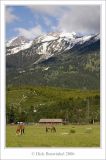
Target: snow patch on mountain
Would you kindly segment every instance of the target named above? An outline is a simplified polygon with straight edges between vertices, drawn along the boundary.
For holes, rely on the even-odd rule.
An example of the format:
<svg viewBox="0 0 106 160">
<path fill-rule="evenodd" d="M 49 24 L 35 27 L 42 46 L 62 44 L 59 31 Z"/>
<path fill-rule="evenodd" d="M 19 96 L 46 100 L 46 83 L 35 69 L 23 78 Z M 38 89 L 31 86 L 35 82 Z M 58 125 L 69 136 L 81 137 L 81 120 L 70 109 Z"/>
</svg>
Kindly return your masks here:
<svg viewBox="0 0 106 160">
<path fill-rule="evenodd" d="M 100 35 L 99 34 L 95 35 L 78 36 L 75 32 L 70 33 L 62 32 L 54 32 L 46 34 L 40 36 L 36 38 L 32 41 L 30 41 L 23 37 L 16 37 L 9 41 L 8 41 L 6 46 L 7 46 L 6 50 L 7 52 L 6 54 L 8 55 L 15 54 L 21 51 L 25 50 L 29 48 L 31 53 L 26 55 L 36 54 L 40 55 L 39 59 L 34 62 L 34 64 L 38 64 L 36 63 L 43 61 L 41 60 L 46 60 L 50 58 L 51 57 L 55 56 L 55 55 L 63 53 L 65 51 L 72 49 L 75 45 L 86 44 L 86 42 L 90 42 L 91 43 L 96 41 L 100 39 Z"/>
<path fill-rule="evenodd" d="M 17 39 L 19 37 L 15 37 L 10 40 L 6 42 L 6 47 L 10 47 L 13 41 Z"/>
<path fill-rule="evenodd" d="M 91 39 L 92 36 L 90 35 L 88 36 L 83 36 L 82 39 L 83 43 Z"/>
<path fill-rule="evenodd" d="M 22 50 L 24 50 L 30 48 L 32 44 L 32 41 L 28 42 L 30 43 L 26 43 L 19 46 L 15 47 L 11 49 L 9 49 L 10 51 L 11 52 L 6 54 L 8 55 L 15 54 Z"/>
<path fill-rule="evenodd" d="M 46 36 L 43 40 L 40 41 L 43 42 L 47 42 L 52 41 L 57 39 L 57 37 L 50 36 Z"/>
<path fill-rule="evenodd" d="M 61 38 L 67 37 L 69 39 L 75 39 L 77 34 L 74 32 L 70 33 L 62 32 L 59 37 L 63 37 Z"/>
<path fill-rule="evenodd" d="M 16 46 L 22 45 L 29 42 L 30 41 L 23 36 L 18 36 L 20 37 L 15 37 L 11 40 L 7 41 L 7 42 L 6 46 L 9 47 L 13 47 L 11 46 L 16 47 L 18 47 Z"/>
<path fill-rule="evenodd" d="M 100 38 L 100 34 L 98 34 L 95 36 L 95 40 L 99 40 Z"/>
</svg>

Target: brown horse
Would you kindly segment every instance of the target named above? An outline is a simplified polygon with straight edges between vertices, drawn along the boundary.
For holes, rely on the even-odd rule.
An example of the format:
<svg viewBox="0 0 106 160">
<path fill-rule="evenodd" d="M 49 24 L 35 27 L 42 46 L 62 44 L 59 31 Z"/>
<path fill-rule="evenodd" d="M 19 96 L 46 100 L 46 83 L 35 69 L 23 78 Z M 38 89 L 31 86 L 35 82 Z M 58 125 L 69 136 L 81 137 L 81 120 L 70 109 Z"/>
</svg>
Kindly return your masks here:
<svg viewBox="0 0 106 160">
<path fill-rule="evenodd" d="M 56 128 L 54 126 L 48 127 L 46 125 L 46 133 L 50 131 L 49 130 L 52 132 L 56 132 Z"/>
<path fill-rule="evenodd" d="M 16 132 L 17 135 L 21 135 L 24 134 L 25 128 L 25 126 L 23 122 L 19 122 L 17 127 Z"/>
</svg>

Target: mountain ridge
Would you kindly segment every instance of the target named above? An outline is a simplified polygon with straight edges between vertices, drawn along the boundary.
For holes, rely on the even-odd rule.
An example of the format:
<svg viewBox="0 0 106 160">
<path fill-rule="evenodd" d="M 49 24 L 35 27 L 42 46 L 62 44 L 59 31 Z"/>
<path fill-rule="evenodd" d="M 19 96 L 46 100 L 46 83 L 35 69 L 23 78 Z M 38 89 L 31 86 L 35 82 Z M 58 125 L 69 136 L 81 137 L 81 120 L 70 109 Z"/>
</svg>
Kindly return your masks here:
<svg viewBox="0 0 106 160">
<path fill-rule="evenodd" d="M 8 55 L 8 46 L 7 48 L 6 57 L 7 79 L 7 85 L 18 85 L 22 84 L 22 85 L 26 84 L 31 85 L 29 84 L 38 85 L 44 85 L 57 87 L 61 87 L 80 88 L 85 88 L 98 89 L 100 86 L 100 36 L 99 34 L 86 36 L 77 36 L 75 33 L 70 35 L 67 32 L 67 37 L 62 33 L 50 33 L 46 35 L 40 36 L 33 40 L 30 47 L 25 49 L 20 50 L 20 51 L 15 54 L 10 54 Z M 11 49 L 11 45 L 10 47 L 9 49 Z M 49 40 L 48 42 L 46 41 Z"/>
<path fill-rule="evenodd" d="M 68 50 L 74 47 L 74 45 L 78 44 L 82 44 L 88 41 L 93 39 L 95 41 L 99 39 L 99 34 L 95 35 L 81 36 L 76 36 L 78 35 L 74 32 L 70 33 L 59 32 L 61 33 L 57 33 L 53 32 L 55 33 L 50 33 L 46 35 L 43 35 L 38 37 L 33 40 L 29 40 L 22 36 L 16 37 L 6 43 L 7 53 L 7 55 L 15 54 L 19 52 L 20 51 L 27 49 L 31 47 L 35 47 L 36 45 L 37 54 L 42 55 L 46 54 L 45 55 L 49 58 L 50 54 L 50 52 L 52 57 L 53 55 L 52 53 L 66 51 L 64 50 Z"/>
</svg>

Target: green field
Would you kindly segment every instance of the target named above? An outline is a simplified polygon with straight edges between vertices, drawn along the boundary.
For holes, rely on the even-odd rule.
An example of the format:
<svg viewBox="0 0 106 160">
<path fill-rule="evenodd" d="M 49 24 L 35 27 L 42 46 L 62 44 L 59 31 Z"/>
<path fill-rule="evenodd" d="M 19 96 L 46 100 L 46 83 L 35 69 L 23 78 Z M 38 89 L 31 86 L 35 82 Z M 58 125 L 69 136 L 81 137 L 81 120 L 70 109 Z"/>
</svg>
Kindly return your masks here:
<svg viewBox="0 0 106 160">
<path fill-rule="evenodd" d="M 16 135 L 16 125 L 7 125 L 6 130 L 6 147 L 100 147 L 100 128 L 99 124 L 94 124 L 96 125 L 62 125 L 56 126 L 57 133 L 50 133 L 52 132 L 46 133 L 45 130 L 45 126 L 37 125 L 29 125 L 25 127 L 25 134 L 23 135 Z M 72 131 L 73 131 L 74 129 L 74 133 L 69 132 Z"/>
<path fill-rule="evenodd" d="M 99 90 L 81 90 L 67 89 L 51 87 L 44 87 L 24 86 L 20 88 L 14 87 L 8 88 L 6 94 L 6 120 L 7 124 L 16 123 L 20 121 L 28 123 L 33 123 L 37 124 L 41 118 L 47 118 L 52 118 L 50 119 L 60 118 L 70 123 L 69 125 L 56 126 L 57 133 L 50 133 L 52 132 L 46 133 L 45 130 L 45 126 L 35 125 L 27 125 L 25 131 L 25 135 L 16 135 L 16 125 L 7 125 L 6 136 L 6 146 L 9 147 L 100 147 L 100 128 L 99 124 L 100 118 L 100 94 Z M 70 133 L 70 131 L 74 131 L 74 133 Z M 92 123 L 94 120 L 94 126 Z M 74 123 L 76 125 L 70 125 Z"/>
</svg>

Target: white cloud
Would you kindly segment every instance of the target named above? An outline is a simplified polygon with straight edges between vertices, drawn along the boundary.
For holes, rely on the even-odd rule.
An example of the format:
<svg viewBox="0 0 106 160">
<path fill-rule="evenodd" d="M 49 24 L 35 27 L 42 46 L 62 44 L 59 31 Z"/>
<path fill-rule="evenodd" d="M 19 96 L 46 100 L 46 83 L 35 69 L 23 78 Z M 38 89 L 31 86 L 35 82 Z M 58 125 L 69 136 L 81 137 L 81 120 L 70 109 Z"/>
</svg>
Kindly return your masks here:
<svg viewBox="0 0 106 160">
<path fill-rule="evenodd" d="M 60 16 L 64 11 L 65 13 L 65 7 L 54 5 L 37 5 L 33 6 L 28 6 L 28 7 L 32 12 L 36 12 L 41 13 L 52 16 Z"/>
<path fill-rule="evenodd" d="M 65 31 L 71 32 L 76 31 L 74 32 L 90 33 L 95 33 L 100 32 L 100 10 L 99 6 L 73 6 L 69 9 L 71 10 L 67 12 L 59 19 L 59 23 L 58 28 Z"/>
<path fill-rule="evenodd" d="M 47 26 L 52 26 L 52 23 L 51 19 L 45 16 L 44 18 L 43 16 L 44 21 Z"/>
<path fill-rule="evenodd" d="M 61 31 L 71 32 L 76 31 L 74 32 L 91 33 L 95 33 L 100 32 L 100 7 L 96 5 L 72 5 L 68 6 L 56 5 L 36 5 L 34 6 L 28 6 L 28 7 L 36 16 L 36 12 L 37 13 L 41 14 L 42 18 L 44 15 L 45 17 L 49 16 L 51 16 L 57 19 L 58 21 L 57 31 L 58 30 L 63 30 Z M 45 23 L 49 26 L 52 21 L 49 18 L 51 17 L 48 17 L 48 20 L 46 17 Z M 56 25 L 52 23 L 53 27 L 54 26 Z"/>
<path fill-rule="evenodd" d="M 43 34 L 43 33 L 42 29 L 40 25 L 36 25 L 38 26 L 28 29 L 22 28 L 18 28 L 14 30 L 18 31 L 19 35 L 21 35 L 29 39 L 32 39 L 42 34 Z"/>
<path fill-rule="evenodd" d="M 6 8 L 6 13 L 5 14 L 6 18 L 5 16 L 6 20 L 6 23 L 10 23 L 16 20 L 20 20 L 18 19 L 20 18 L 13 13 L 13 9 L 11 8 Z"/>
<path fill-rule="evenodd" d="M 95 33 L 100 32 L 100 7 L 96 5 L 96 6 L 89 5 L 85 6 L 73 5 L 68 6 L 48 5 L 37 5 L 35 6 L 30 6 L 26 7 L 28 8 L 33 12 L 34 16 L 35 17 L 31 17 L 36 19 L 31 19 L 31 23 L 32 21 L 34 22 L 35 20 L 37 25 L 31 28 L 27 29 L 25 28 L 27 27 L 21 27 L 21 26 L 18 28 L 14 30 L 17 31 L 19 35 L 22 35 L 26 37 L 27 38 L 32 39 L 44 33 L 44 31 L 50 30 L 51 32 L 60 31 L 72 32 L 89 33 Z M 8 7 L 6 11 L 6 19 L 7 23 L 9 23 L 19 19 L 20 18 L 13 14 L 13 9 L 12 7 Z M 42 25 L 45 23 L 46 27 Z M 41 18 L 39 17 L 42 16 Z M 42 22 L 43 19 L 43 24 Z"/>
</svg>

